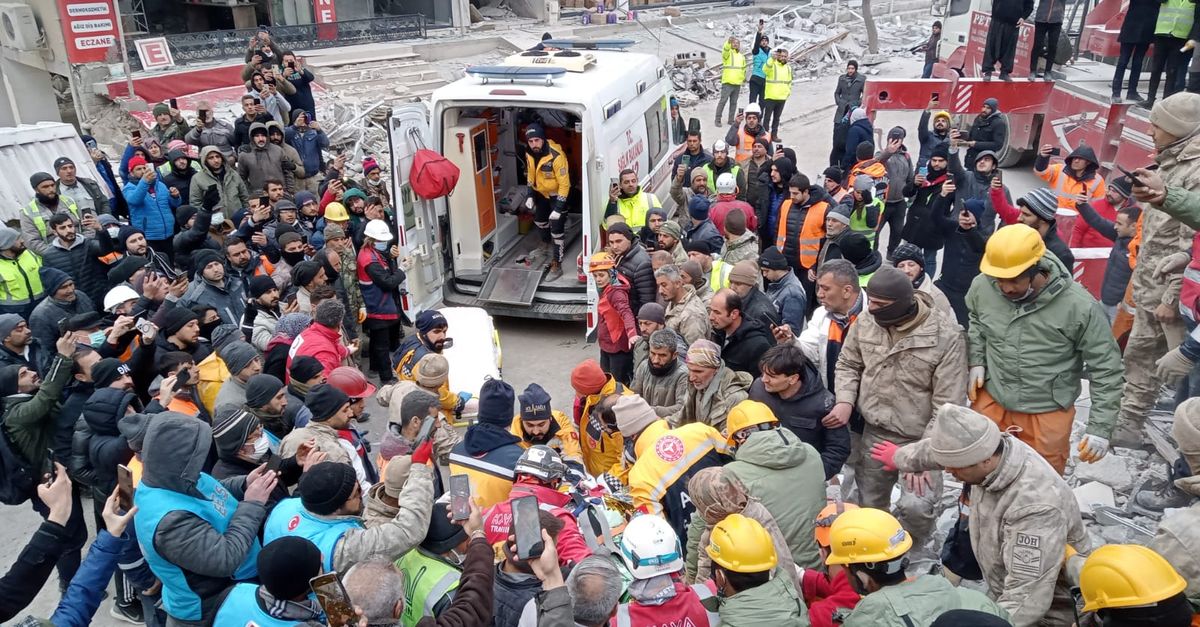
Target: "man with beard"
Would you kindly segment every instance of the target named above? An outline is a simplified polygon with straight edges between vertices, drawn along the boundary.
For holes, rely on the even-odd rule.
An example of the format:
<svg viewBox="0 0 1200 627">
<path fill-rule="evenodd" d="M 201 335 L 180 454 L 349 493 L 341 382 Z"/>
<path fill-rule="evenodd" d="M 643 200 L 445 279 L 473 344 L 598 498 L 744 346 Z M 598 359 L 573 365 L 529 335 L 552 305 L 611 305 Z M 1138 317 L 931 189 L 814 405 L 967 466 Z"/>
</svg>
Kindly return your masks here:
<svg viewBox="0 0 1200 627">
<path fill-rule="evenodd" d="M 48 222 L 52 237 L 48 248 L 42 255 L 42 260 L 45 266 L 53 267 L 66 273 L 83 290 L 87 292 L 90 302 L 95 303 L 99 302 L 104 293 L 107 268 L 99 259 L 100 246 L 93 238 L 82 236 L 74 219 L 69 213 L 64 212 L 53 215 Z"/>
<path fill-rule="evenodd" d="M 34 336 L 33 331 L 23 318 L 15 314 L 0 314 L 0 366 L 15 365 L 27 367 L 36 372 L 41 373 L 46 356 L 44 352 L 44 348 Z M 56 331 L 49 345 L 53 345 L 61 334 Z"/>
<path fill-rule="evenodd" d="M 271 143 L 267 126 L 257 122 L 250 125 L 250 144 L 240 147 L 237 157 L 238 174 L 243 178 L 251 189 L 266 189 L 268 180 L 283 181 L 285 190 L 290 193 L 294 192 L 293 163 L 282 148 Z"/>
<path fill-rule="evenodd" d="M 45 294 L 38 272 L 42 264 L 39 257 L 27 249 L 20 233 L 13 229 L 0 225 L 0 280 L 3 284 L 4 290 L 0 297 L 0 313 L 16 313 L 27 320 L 36 304 Z"/>
<path fill-rule="evenodd" d="M 775 343 L 770 331 L 763 323 L 746 315 L 742 297 L 731 289 L 726 288 L 719 291 L 714 295 L 709 307 L 709 320 L 713 330 L 712 338 L 721 348 L 721 358 L 731 370 L 748 373 L 755 378 L 759 376 L 758 362 L 762 355 Z"/>
<path fill-rule="evenodd" d="M 632 169 L 626 168 L 620 172 L 617 185 L 611 186 L 609 190 L 609 197 L 604 216 L 606 220 L 612 215 L 621 215 L 624 219 L 624 223 L 633 231 L 639 230 L 647 224 L 648 212 L 652 209 L 661 208 L 661 204 L 658 198 L 652 193 L 642 188 L 638 181 L 638 174 Z"/>
<path fill-rule="evenodd" d="M 274 266 L 271 276 L 281 293 L 286 293 L 291 285 L 291 279 L 292 269 L 305 260 L 307 256 L 305 252 L 301 234 L 292 231 L 279 234 L 277 241 L 281 250 L 281 261 Z"/>
<path fill-rule="evenodd" d="M 534 209 L 534 223 L 541 233 L 542 245 L 528 256 L 527 262 L 531 268 L 541 270 L 543 262 L 549 256 L 549 270 L 545 278 L 546 283 L 553 282 L 562 276 L 563 240 L 565 235 L 566 205 L 570 189 L 569 165 L 566 154 L 561 146 L 547 138 L 545 129 L 539 124 L 528 125 L 524 133 L 527 144 L 526 167 L 528 184 L 532 192 L 526 203 L 528 209 Z"/>
<path fill-rule="evenodd" d="M 295 308 L 295 302 L 288 306 L 289 311 L 285 311 L 279 304 L 280 291 L 270 276 L 255 276 L 250 281 L 250 297 L 241 321 L 241 329 L 247 341 L 260 351 L 266 351 L 268 344 L 275 334 L 279 317 Z"/>
<path fill-rule="evenodd" d="M 913 179 L 905 183 L 903 187 L 904 195 L 910 199 L 906 218 L 901 233 L 902 240 L 921 249 L 923 257 L 923 265 L 931 279 L 937 272 L 937 253 L 944 245 L 943 229 L 941 225 L 943 218 L 934 206 L 939 194 L 948 196 L 950 193 L 943 186 L 948 180 L 949 153 L 944 146 L 939 145 L 923 155 L 924 162 Z M 970 196 L 963 196 L 964 202 Z"/>
<path fill-rule="evenodd" d="M 78 176 L 75 164 L 70 158 L 62 156 L 54 161 L 54 169 L 59 177 L 56 187 L 59 196 L 69 198 L 83 214 L 97 215 L 110 213 L 110 201 L 98 182 L 90 178 Z"/>
<path fill-rule="evenodd" d="M 37 172 L 30 177 L 30 184 L 34 191 L 34 197 L 22 210 L 20 218 L 20 230 L 28 246 L 34 253 L 41 255 L 49 246 L 47 221 L 54 215 L 61 212 L 67 212 L 77 220 L 84 216 L 73 197 L 60 195 L 54 177 L 44 172 Z M 93 212 L 87 228 L 95 229 L 97 225 Z"/>
<path fill-rule="evenodd" d="M 197 172 L 197 166 L 182 149 L 173 149 L 168 151 L 168 162 L 158 169 L 163 182 L 167 187 L 178 191 L 181 203 L 187 205 L 190 201 L 191 180 Z M 200 201 L 199 196 L 195 200 Z"/>
<path fill-rule="evenodd" d="M 226 158 L 216 146 L 209 145 L 202 148 L 200 152 L 200 167 L 189 181 L 189 198 L 200 200 L 211 188 L 219 194 L 219 201 L 216 206 L 232 210 L 249 205 L 249 191 L 243 179 L 235 172 L 226 166 Z M 217 224 L 224 221 L 218 219 Z"/>
<path fill-rule="evenodd" d="M 270 143 L 280 147 L 291 164 L 291 169 L 294 179 L 297 183 L 297 187 L 293 191 L 300 189 L 299 185 L 299 181 L 305 178 L 306 174 L 301 157 L 296 149 L 289 143 L 285 143 L 285 136 L 284 125 L 277 121 L 273 120 L 266 123 Z M 273 204 L 279 199 L 273 199 Z"/>
<path fill-rule="evenodd" d="M 317 288 L 327 285 L 327 275 L 323 264 L 316 260 L 307 260 L 298 264 L 292 269 L 291 278 L 292 285 L 294 289 L 295 301 L 298 311 L 311 314 L 314 312 L 313 293 Z"/>
<path fill-rule="evenodd" d="M 247 381 L 245 387 L 246 400 L 244 405 L 245 409 L 258 419 L 264 430 L 263 434 L 268 441 L 270 450 L 277 454 L 282 439 L 293 430 L 293 425 L 284 417 L 288 406 L 287 389 L 283 382 L 271 375 L 265 373 L 252 376 Z"/>
<path fill-rule="evenodd" d="M 988 98 L 984 102 L 980 113 L 973 122 L 966 140 L 958 139 L 958 131 L 951 131 L 952 145 L 956 142 L 968 147 L 964 164 L 969 168 L 974 168 L 975 161 L 988 151 L 995 153 L 1003 149 L 1008 135 L 1007 120 L 999 110 L 999 101 L 995 98 Z"/>
<path fill-rule="evenodd" d="M 87 294 L 76 290 L 76 281 L 60 269 L 44 265 L 39 271 L 40 278 L 46 290 L 47 297 L 34 308 L 29 320 L 29 326 L 37 343 L 43 347 L 52 345 L 60 335 L 59 324 L 62 320 L 81 314 L 93 312 L 97 309 Z"/>
<path fill-rule="evenodd" d="M 178 304 L 186 307 L 201 305 L 214 308 L 223 323 L 240 325 L 246 304 L 242 282 L 226 275 L 226 266 L 218 252 L 207 249 L 202 249 L 193 254 L 193 265 L 196 275 L 196 279 Z"/>
<path fill-rule="evenodd" d="M 740 164 L 745 164 L 752 156 L 754 143 L 757 138 L 762 137 L 766 142 L 770 142 L 770 134 L 760 125 L 761 115 L 761 108 L 758 103 L 752 102 L 745 107 L 743 112 L 736 115 L 725 137 L 725 141 L 735 152 L 735 160 Z"/>
<path fill-rule="evenodd" d="M 648 358 L 637 366 L 630 388 L 647 401 L 661 419 L 681 413 L 688 388 L 687 370 L 678 360 L 679 340 L 674 331 L 663 328 L 653 332 L 645 342 L 648 346 Z"/>
<path fill-rule="evenodd" d="M 156 343 L 160 351 L 167 352 L 177 351 L 186 353 L 192 357 L 194 363 L 198 363 L 211 353 L 208 344 L 200 341 L 201 335 L 199 317 L 192 311 L 185 307 L 176 306 L 160 313 L 159 318 L 160 331 L 156 339 Z M 196 379 L 192 380 L 193 385 L 199 380 L 197 375 Z"/>
<path fill-rule="evenodd" d="M 931 109 L 936 108 L 936 103 L 931 101 L 928 109 L 922 113 L 918 126 L 918 137 L 920 148 L 916 166 L 918 170 L 926 165 L 930 157 L 936 149 L 941 148 L 949 151 L 950 138 L 951 116 L 947 111 L 940 110 L 932 114 L 932 126 L 930 126 Z"/>
<path fill-rule="evenodd" d="M 406 337 L 392 357 L 396 372 L 400 380 L 415 381 L 414 368 L 421 358 L 431 352 L 441 354 L 446 343 L 448 331 L 448 321 L 438 310 L 428 309 L 418 314 L 415 324 L 416 334 Z"/>
<path fill-rule="evenodd" d="M 538 384 L 532 383 L 518 396 L 519 414 L 513 419 L 509 431 L 521 440 L 517 444 L 526 449 L 535 445 L 545 445 L 557 452 L 562 458 L 563 462 L 582 472 L 584 467 L 579 441 L 579 435 L 569 417 L 560 411 L 552 409 L 550 395 Z"/>
<path fill-rule="evenodd" d="M 1062 475 L 1070 455 L 1069 446 L 1077 399 L 1085 366 L 1091 383 L 1092 404 L 1084 437 L 1080 443 L 1081 461 L 1096 462 L 1107 453 L 1121 400 L 1122 361 L 1105 314 L 1086 290 L 1072 279 L 1069 269 L 1045 255 L 1046 248 L 1040 235 L 1030 227 L 1020 224 L 1001 227 L 988 241 L 979 276 L 974 279 L 966 299 L 970 321 L 968 332 L 969 394 L 974 409 L 995 421 L 1003 431 L 1017 425 L 1017 438 L 1034 449 Z M 1043 385 L 1028 384 L 1039 380 Z"/>
</svg>

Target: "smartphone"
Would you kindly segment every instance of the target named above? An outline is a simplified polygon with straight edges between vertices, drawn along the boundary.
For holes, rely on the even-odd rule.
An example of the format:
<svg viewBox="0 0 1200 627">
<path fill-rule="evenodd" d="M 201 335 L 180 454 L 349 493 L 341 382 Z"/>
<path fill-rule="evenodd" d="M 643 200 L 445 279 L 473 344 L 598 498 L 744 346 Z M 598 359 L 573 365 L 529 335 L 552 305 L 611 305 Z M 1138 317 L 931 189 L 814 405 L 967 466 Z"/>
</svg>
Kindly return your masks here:
<svg viewBox="0 0 1200 627">
<path fill-rule="evenodd" d="M 54 460 L 54 454 L 53 449 L 47 448 L 45 460 L 43 463 L 43 477 L 47 485 L 53 484 L 57 477 L 57 467 Z"/>
<path fill-rule="evenodd" d="M 132 131 L 132 137 L 138 139 L 142 138 L 142 134 L 140 130 L 136 129 Z"/>
<path fill-rule="evenodd" d="M 918 169 L 918 174 L 923 177 L 927 177 L 928 175 L 928 168 L 927 166 L 923 166 Z"/>
<path fill-rule="evenodd" d="M 930 98 L 931 102 L 936 103 L 940 102 L 940 94 L 936 92 L 932 92 Z"/>
<path fill-rule="evenodd" d="M 737 111 L 737 115 L 743 115 L 744 111 L 744 108 L 742 107 L 738 107 Z"/>
<path fill-rule="evenodd" d="M 254 100 L 254 104 L 259 105 L 261 105 L 261 98 L 255 97 Z"/>
<path fill-rule="evenodd" d="M 278 473 L 280 470 L 282 462 L 282 456 L 271 454 L 266 463 L 266 469 L 269 471 Z"/>
<path fill-rule="evenodd" d="M 1061 156 L 1061 152 L 1062 152 L 1060 147 L 1055 147 L 1050 150 L 1049 155 L 1052 156 Z"/>
<path fill-rule="evenodd" d="M 132 472 L 126 465 L 117 465 L 117 471 L 118 505 L 121 511 L 126 512 L 130 511 L 133 506 L 134 489 Z"/>
<path fill-rule="evenodd" d="M 328 627 L 346 627 L 356 623 L 354 610 L 349 596 L 341 583 L 337 572 L 329 572 L 310 579 L 310 587 L 326 615 Z"/>
<path fill-rule="evenodd" d="M 536 496 L 531 495 L 517 498 L 512 500 L 512 527 L 516 540 L 516 551 L 518 559 L 525 561 L 540 556 L 544 548 L 544 543 L 541 536 L 541 526 L 539 518 L 539 508 Z"/>
<path fill-rule="evenodd" d="M 1134 173 L 1130 171 L 1119 165 L 1115 166 L 1126 176 L 1134 183 L 1140 186 L 1145 186 L 1141 179 Z"/>
<path fill-rule="evenodd" d="M 436 419 L 431 416 L 427 416 L 423 421 L 414 442 L 418 446 L 425 443 L 431 437 L 436 424 Z"/>
<path fill-rule="evenodd" d="M 265 207 L 269 207 L 270 203 L 269 197 L 264 195 L 259 198 L 259 202 L 260 206 Z"/>
<path fill-rule="evenodd" d="M 182 388 L 190 383 L 190 368 L 184 368 L 179 370 L 177 374 L 176 388 Z"/>
<path fill-rule="evenodd" d="M 297 293 L 294 292 L 290 294 L 285 298 L 285 303 L 289 305 L 297 300 Z"/>
<path fill-rule="evenodd" d="M 952 183 L 954 182 L 954 174 L 950 172 L 947 172 L 946 176 L 946 180 Z"/>
<path fill-rule="evenodd" d="M 135 328 L 140 334 L 145 335 L 153 332 L 154 327 L 153 323 L 148 320 L 144 319 L 138 319 L 135 323 Z"/>
<path fill-rule="evenodd" d="M 611 177 L 610 180 L 610 187 L 615 188 L 619 187 L 619 181 L 618 177 Z"/>
<path fill-rule="evenodd" d="M 450 507 L 452 519 L 458 521 L 465 520 L 470 517 L 470 490 L 469 477 L 463 473 L 459 475 L 451 475 L 449 484 L 451 499 Z"/>
<path fill-rule="evenodd" d="M 681 157 L 681 163 L 685 168 L 689 168 L 691 163 L 691 154 L 682 154 Z"/>
<path fill-rule="evenodd" d="M 294 70 L 296 66 L 294 61 L 290 61 L 286 64 L 288 68 Z"/>
<path fill-rule="evenodd" d="M 178 109 L 178 105 L 177 98 L 170 98 L 169 100 L 169 104 L 172 109 Z"/>
</svg>

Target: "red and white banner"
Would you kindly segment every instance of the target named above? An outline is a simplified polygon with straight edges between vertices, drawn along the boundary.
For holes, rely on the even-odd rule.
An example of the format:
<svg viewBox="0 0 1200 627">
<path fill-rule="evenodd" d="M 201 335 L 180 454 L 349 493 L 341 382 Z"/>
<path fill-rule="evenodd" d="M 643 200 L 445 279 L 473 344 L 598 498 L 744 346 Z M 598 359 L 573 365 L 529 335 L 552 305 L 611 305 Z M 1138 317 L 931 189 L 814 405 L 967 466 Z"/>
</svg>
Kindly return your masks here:
<svg viewBox="0 0 1200 627">
<path fill-rule="evenodd" d="M 118 44 L 117 16 L 114 7 L 113 0 L 58 0 L 57 2 L 67 53 L 68 60 L 72 63 L 104 62 L 111 47 Z"/>
<path fill-rule="evenodd" d="M 333 40 L 337 38 L 336 11 L 335 0 L 313 0 L 314 18 L 314 22 L 319 25 L 317 31 L 318 39 L 325 40 Z"/>
</svg>

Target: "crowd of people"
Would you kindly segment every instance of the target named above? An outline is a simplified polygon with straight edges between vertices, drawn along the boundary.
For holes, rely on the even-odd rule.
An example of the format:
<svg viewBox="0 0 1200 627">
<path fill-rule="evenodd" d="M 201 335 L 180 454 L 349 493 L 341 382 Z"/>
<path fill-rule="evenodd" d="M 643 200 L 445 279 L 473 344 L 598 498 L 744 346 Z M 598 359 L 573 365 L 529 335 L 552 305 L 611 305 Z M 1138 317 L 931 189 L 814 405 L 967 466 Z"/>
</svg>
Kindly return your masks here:
<svg viewBox="0 0 1200 627">
<path fill-rule="evenodd" d="M 904 127 L 894 127 L 877 147 L 853 60 L 834 97 L 847 131 L 820 175 L 798 172 L 794 151 L 777 145 L 779 112 L 790 91 L 790 68 L 760 31 L 750 67 L 735 38 L 724 44 L 726 132 L 707 150 L 699 130 L 685 130 L 666 210 L 631 171 L 620 172 L 605 211 L 604 246 L 583 259 L 598 291 L 598 354 L 569 371 L 572 398 L 553 399 L 541 382 L 486 380 L 478 391 L 450 388 L 450 323 L 436 308 L 419 312 L 406 335 L 400 299 L 406 271 L 386 181 L 372 158 L 355 181 L 340 158 L 328 159 L 302 61 L 262 33 L 247 47 L 243 115 L 230 124 L 202 102 L 193 123 L 167 104 L 155 107 L 155 125 L 133 135 L 115 169 L 90 137 L 83 137 L 103 180 L 84 179 L 67 157 L 31 176 L 32 196 L 16 228 L 0 227 L 0 503 L 31 506 L 45 519 L 0 583 L 0 622 L 17 618 L 56 572 L 61 598 L 50 618 L 26 616 L 22 624 L 88 625 L 113 580 L 113 618 L 145 625 L 545 626 L 774 624 L 790 626 L 1191 625 L 1200 604 L 1199 521 L 1200 405 L 1189 392 L 1200 383 L 1200 257 L 1193 249 L 1200 218 L 1200 95 L 1180 92 L 1158 101 L 1150 112 L 1157 165 L 1105 180 L 1094 152 L 1082 145 L 1061 159 L 1045 145 L 1032 169 L 1047 184 L 1013 201 L 998 168 L 1002 103 L 992 99 L 963 133 L 934 102 L 917 123 L 918 152 L 909 153 Z M 1116 447 L 1151 449 L 1143 423 L 1165 384 L 1178 391 L 1172 435 L 1180 447 L 1167 480 L 1134 495 L 1132 506 L 1162 519 L 1149 545 L 1095 545 L 1065 478 L 1074 465 L 1098 462 Z M 1073 278 L 1072 247 L 1111 247 L 1099 302 Z M 537 202 L 551 265 L 562 272 L 554 193 Z M 948 537 L 936 532 L 948 474 L 963 486 Z M 358 427 L 373 396 L 387 412 L 387 429 L 372 446 Z M 522 503 L 536 500 L 541 552 L 519 542 Z M 1072 436 L 1085 377 L 1091 406 L 1080 436 Z M 332 572 L 339 592 L 315 594 L 313 580 Z M 535 167 L 546 138 L 526 133 Z M 97 534 L 85 556 L 88 500 Z M 752 101 L 737 107 L 745 81 Z"/>
</svg>

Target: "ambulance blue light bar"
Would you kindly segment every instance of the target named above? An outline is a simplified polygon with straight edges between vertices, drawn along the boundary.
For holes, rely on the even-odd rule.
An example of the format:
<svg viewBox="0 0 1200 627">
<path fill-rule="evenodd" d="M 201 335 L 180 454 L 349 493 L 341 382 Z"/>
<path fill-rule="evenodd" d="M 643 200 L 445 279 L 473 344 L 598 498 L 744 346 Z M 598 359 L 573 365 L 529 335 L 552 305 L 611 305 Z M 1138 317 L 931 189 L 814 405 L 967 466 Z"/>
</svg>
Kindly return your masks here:
<svg viewBox="0 0 1200 627">
<path fill-rule="evenodd" d="M 608 39 L 585 41 L 566 39 L 552 39 L 541 42 L 544 47 L 555 48 L 565 50 L 624 50 L 632 47 L 637 43 L 633 40 L 629 39 Z"/>
<path fill-rule="evenodd" d="M 513 83 L 522 82 L 543 82 L 548 86 L 552 86 L 554 78 L 560 78 L 566 74 L 566 69 L 554 67 L 533 67 L 497 65 L 493 66 L 470 66 L 464 71 L 467 75 L 480 80 L 483 85 L 493 81 Z"/>
</svg>

